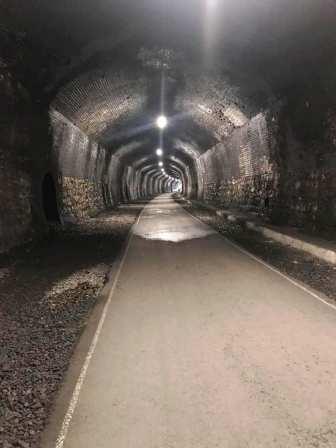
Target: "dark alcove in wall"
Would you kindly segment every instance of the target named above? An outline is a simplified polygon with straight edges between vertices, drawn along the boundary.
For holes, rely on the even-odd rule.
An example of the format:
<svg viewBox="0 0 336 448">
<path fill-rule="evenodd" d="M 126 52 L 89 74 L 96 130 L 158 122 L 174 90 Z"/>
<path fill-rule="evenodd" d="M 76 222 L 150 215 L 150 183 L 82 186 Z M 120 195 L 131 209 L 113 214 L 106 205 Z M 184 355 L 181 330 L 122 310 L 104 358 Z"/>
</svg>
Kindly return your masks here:
<svg viewBox="0 0 336 448">
<path fill-rule="evenodd" d="M 58 210 L 56 190 L 54 180 L 51 174 L 47 173 L 44 178 L 42 184 L 42 197 L 44 213 L 46 218 L 48 222 L 60 222 L 59 212 Z"/>
</svg>

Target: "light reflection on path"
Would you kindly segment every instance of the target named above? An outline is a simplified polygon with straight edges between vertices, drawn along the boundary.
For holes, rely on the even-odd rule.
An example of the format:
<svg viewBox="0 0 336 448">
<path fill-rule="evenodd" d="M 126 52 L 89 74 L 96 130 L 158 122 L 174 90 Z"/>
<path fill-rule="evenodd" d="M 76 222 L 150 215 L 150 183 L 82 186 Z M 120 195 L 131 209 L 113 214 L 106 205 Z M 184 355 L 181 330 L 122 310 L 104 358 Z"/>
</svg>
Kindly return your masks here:
<svg viewBox="0 0 336 448">
<path fill-rule="evenodd" d="M 140 221 L 133 230 L 133 234 L 149 240 L 158 240 L 177 243 L 187 240 L 206 237 L 217 233 L 207 226 L 195 220 L 190 221 L 190 216 L 181 213 L 181 205 L 171 202 L 171 196 L 166 195 L 169 201 L 165 201 L 165 197 L 161 196 L 145 207 Z"/>
</svg>

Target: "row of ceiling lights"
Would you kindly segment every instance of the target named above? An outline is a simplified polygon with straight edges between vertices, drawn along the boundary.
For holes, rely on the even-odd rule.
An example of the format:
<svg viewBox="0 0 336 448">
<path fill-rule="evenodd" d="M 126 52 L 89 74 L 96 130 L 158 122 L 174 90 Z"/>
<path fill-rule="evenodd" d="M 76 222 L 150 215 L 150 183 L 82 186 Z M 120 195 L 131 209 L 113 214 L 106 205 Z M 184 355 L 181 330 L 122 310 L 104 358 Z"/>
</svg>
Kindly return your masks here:
<svg viewBox="0 0 336 448">
<path fill-rule="evenodd" d="M 163 131 L 166 127 L 167 127 L 168 123 L 167 117 L 166 117 L 163 115 L 162 115 L 157 118 L 156 123 L 159 129 Z M 177 179 L 173 177 L 166 174 L 164 167 L 163 168 L 164 165 L 162 160 L 159 160 L 158 165 L 161 169 L 162 173 L 171 180 L 172 180 L 176 181 Z M 163 152 L 162 148 L 158 148 L 156 151 L 156 154 L 159 158 L 163 156 Z"/>
</svg>

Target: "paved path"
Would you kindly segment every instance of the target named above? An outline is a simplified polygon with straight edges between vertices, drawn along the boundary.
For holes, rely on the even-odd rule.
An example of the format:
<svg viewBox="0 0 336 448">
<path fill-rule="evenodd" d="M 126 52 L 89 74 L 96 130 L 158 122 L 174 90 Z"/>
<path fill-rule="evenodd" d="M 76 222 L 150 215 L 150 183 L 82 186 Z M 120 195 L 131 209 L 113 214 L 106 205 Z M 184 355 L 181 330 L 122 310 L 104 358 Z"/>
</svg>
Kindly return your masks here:
<svg viewBox="0 0 336 448">
<path fill-rule="evenodd" d="M 168 196 L 160 196 L 147 206 L 136 228 L 92 359 L 79 398 L 64 444 L 64 448 L 205 448 L 336 447 L 336 311 L 228 243 L 208 227 L 195 220 Z"/>
</svg>

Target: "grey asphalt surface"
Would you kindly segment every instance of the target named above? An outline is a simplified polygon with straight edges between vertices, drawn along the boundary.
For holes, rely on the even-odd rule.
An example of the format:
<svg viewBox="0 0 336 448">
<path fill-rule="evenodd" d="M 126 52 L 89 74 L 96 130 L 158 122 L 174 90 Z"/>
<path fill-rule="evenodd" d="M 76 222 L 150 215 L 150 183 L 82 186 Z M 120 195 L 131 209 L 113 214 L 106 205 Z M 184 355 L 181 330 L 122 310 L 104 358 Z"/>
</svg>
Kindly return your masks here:
<svg viewBox="0 0 336 448">
<path fill-rule="evenodd" d="M 336 311 L 237 249 L 210 228 L 194 219 L 168 195 L 157 198 L 147 205 L 136 228 L 120 275 L 96 349 L 92 358 L 64 444 L 64 448 L 155 448 L 336 447 Z"/>
</svg>

